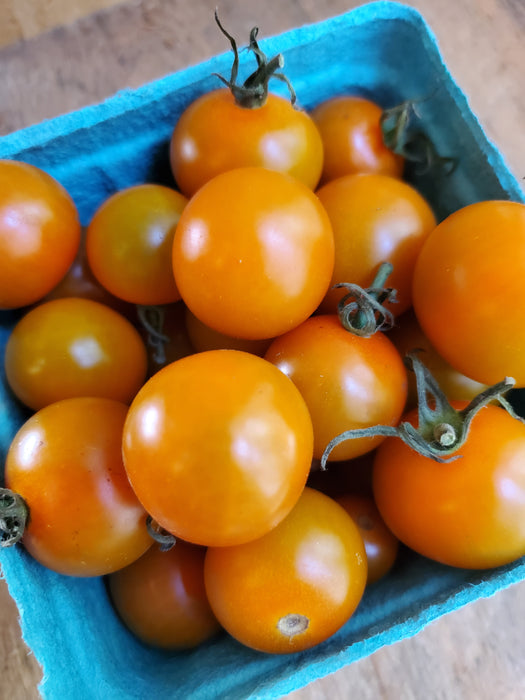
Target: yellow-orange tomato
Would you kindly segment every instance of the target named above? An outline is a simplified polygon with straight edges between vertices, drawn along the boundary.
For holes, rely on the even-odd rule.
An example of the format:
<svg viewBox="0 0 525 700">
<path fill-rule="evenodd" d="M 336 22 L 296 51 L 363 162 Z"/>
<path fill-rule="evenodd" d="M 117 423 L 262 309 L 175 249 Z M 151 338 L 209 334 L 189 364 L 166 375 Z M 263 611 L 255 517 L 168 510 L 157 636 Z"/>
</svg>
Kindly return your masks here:
<svg viewBox="0 0 525 700">
<path fill-rule="evenodd" d="M 412 305 L 412 277 L 417 258 L 425 240 L 436 226 L 434 214 L 424 198 L 410 185 L 392 177 L 373 174 L 361 174 L 342 177 L 327 184 L 318 190 L 319 199 L 327 211 L 332 224 L 335 243 L 335 264 L 331 284 L 351 283 L 366 287 L 371 285 L 381 263 L 390 262 L 394 269 L 387 281 L 387 286 L 397 289 L 398 302 L 387 306 L 397 316 Z M 323 311 L 334 312 L 344 292 L 339 289 L 329 291 L 322 305 Z"/>
<path fill-rule="evenodd" d="M 193 347 L 198 352 L 217 349 L 234 349 L 252 353 L 256 355 L 263 356 L 271 343 L 272 339 L 253 340 L 233 337 L 225 335 L 207 326 L 203 323 L 188 309 L 186 309 L 185 320 L 187 331 Z"/>
<path fill-rule="evenodd" d="M 230 634 L 243 644 L 266 653 L 289 653 L 307 649 L 329 638 L 349 619 L 359 604 L 366 584 L 367 570 L 366 554 L 362 538 L 354 522 L 341 506 L 327 496 L 307 487 L 294 509 L 276 528 L 257 540 L 233 547 L 209 548 L 205 559 L 205 582 L 209 601 L 219 621 Z"/>
<path fill-rule="evenodd" d="M 180 359 L 157 372 L 141 389 L 131 405 L 124 431 L 123 450 L 126 469 L 131 483 L 140 500 L 157 523 L 175 536 L 196 544 L 221 546 L 245 542 L 261 536 L 280 522 L 296 503 L 306 482 L 312 458 L 313 441 L 311 420 L 304 401 L 291 381 L 269 362 L 252 354 L 234 350 L 216 350 L 196 354 Z"/>
<path fill-rule="evenodd" d="M 262 168 L 241 168 L 220 174 L 203 186 L 192 198 L 182 214 L 176 230 L 173 249 L 173 267 L 178 288 L 186 305 L 206 325 L 228 336 L 252 339 L 270 338 L 281 334 L 302 322 L 317 308 L 328 288 L 334 264 L 334 243 L 329 219 L 318 198 L 306 186 L 289 176 Z"/>
<path fill-rule="evenodd" d="M 205 549 L 179 540 L 170 550 L 164 551 L 154 545 L 141 557 L 130 565 L 108 576 L 108 586 L 112 602 L 121 619 L 134 635 L 146 644 L 165 649 L 180 650 L 193 648 L 217 634 L 221 628 L 212 611 L 207 598 L 204 582 L 204 565 Z"/>
<path fill-rule="evenodd" d="M 128 188 L 113 195 L 96 211 L 87 229 L 86 246 L 89 265 L 99 283 L 115 296 L 134 304 L 151 305 L 171 303 L 181 299 L 173 277 L 171 262 L 171 252 L 174 230 L 187 201 L 183 195 L 170 188 L 156 184 L 144 184 Z"/>
<path fill-rule="evenodd" d="M 285 98 L 269 93 L 265 103 L 261 107 L 249 108 L 239 106 L 229 89 L 224 88 L 209 92 L 194 101 L 183 113 L 175 126 L 170 147 L 171 166 L 177 184 L 183 193 L 190 197 L 207 182 L 220 173 L 237 168 L 255 166 L 286 173 L 296 178 L 312 190 L 317 186 L 321 172 L 323 157 L 323 147 L 319 133 L 310 116 L 305 112 L 296 108 Z"/>
<path fill-rule="evenodd" d="M 15 326 L 7 342 L 5 354 L 5 371 L 8 382 L 13 391 L 24 404 L 36 410 L 61 399 L 83 396 L 99 396 L 129 403 L 143 383 L 147 369 L 147 358 L 145 346 L 137 330 L 125 318 L 109 307 L 87 299 L 63 298 L 40 304 L 27 313 Z"/>
<path fill-rule="evenodd" d="M 40 169 L 26 163 L 4 160 L 0 160 L 0 309 L 16 308 L 31 304 L 44 297 L 63 277 L 72 263 L 79 246 L 81 230 L 76 206 L 66 190 L 52 177 Z"/>
<path fill-rule="evenodd" d="M 5 475 L 6 486 L 23 497 L 29 509 L 29 519 L 22 541 L 29 553 L 43 565 L 60 573 L 75 576 L 97 576 L 109 573 L 127 565 L 142 555 L 152 543 L 146 527 L 146 514 L 129 485 L 122 462 L 121 446 L 123 426 L 127 411 L 127 405 L 112 400 L 82 397 L 57 402 L 35 413 L 18 431 L 8 451 Z"/>
<path fill-rule="evenodd" d="M 324 162 L 321 183 L 325 183 L 345 175 L 359 173 L 374 173 L 397 177 L 403 176 L 404 159 L 390 150 L 384 145 L 380 121 L 382 114 L 382 108 L 372 101 L 359 96 L 341 95 L 330 99 L 316 106 L 311 115 L 320 132 L 324 149 Z"/>
</svg>

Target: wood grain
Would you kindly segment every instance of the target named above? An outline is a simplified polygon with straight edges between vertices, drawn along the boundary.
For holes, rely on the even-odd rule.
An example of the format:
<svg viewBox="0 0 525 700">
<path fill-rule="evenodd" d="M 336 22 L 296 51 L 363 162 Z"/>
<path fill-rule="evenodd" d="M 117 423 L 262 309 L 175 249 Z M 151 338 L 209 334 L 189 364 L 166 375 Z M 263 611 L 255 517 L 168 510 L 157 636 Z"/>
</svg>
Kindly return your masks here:
<svg viewBox="0 0 525 700">
<path fill-rule="evenodd" d="M 212 21 L 216 0 L 189 3 L 184 0 L 135 0 L 116 4 L 116 0 L 90 0 L 46 2 L 39 0 L 0 0 L 0 46 L 21 38 L 25 39 L 0 48 L 0 135 L 100 100 L 125 87 L 134 87 L 228 49 Z M 525 697 L 525 656 L 521 653 L 525 600 L 525 582 L 438 620 L 415 637 L 387 648 L 289 696 L 295 700 L 341 699 L 350 697 L 366 700 L 521 700 Z M 525 102 L 523 67 L 525 56 L 525 3 L 521 0 L 412 0 L 407 3 L 423 13 L 437 37 L 445 60 L 490 138 L 497 144 L 520 181 L 525 175 L 525 140 L 521 134 Z M 361 3 L 350 0 L 290 0 L 285 3 L 274 0 L 223 0 L 219 4 L 223 21 L 235 35 L 245 36 L 255 23 L 265 36 L 341 13 Z M 8 700 L 36 700 L 41 672 L 34 658 L 20 638 L 16 609 L 2 581 L 0 585 L 0 698 Z M 39 31 L 70 22 L 78 16 L 81 20 L 34 36 Z M 100 7 L 107 8 L 95 15 L 83 16 Z"/>
</svg>

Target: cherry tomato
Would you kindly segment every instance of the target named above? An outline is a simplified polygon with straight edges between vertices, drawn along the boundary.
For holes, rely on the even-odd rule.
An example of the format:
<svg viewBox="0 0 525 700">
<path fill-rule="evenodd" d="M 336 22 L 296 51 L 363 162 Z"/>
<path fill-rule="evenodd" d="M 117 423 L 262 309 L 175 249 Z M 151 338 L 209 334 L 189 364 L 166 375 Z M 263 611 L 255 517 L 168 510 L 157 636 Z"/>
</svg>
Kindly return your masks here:
<svg viewBox="0 0 525 700">
<path fill-rule="evenodd" d="M 383 112 L 380 106 L 370 100 L 357 96 L 341 95 L 330 99 L 316 106 L 311 115 L 320 132 L 324 149 L 324 161 L 321 182 L 325 183 L 345 175 L 359 173 L 375 173 L 401 178 L 404 166 L 404 159 L 387 148 L 383 141 L 380 120 Z"/>
<path fill-rule="evenodd" d="M 310 116 L 305 112 L 292 106 L 291 100 L 269 93 L 265 105 L 255 108 L 247 108 L 238 105 L 230 90 L 225 88 L 206 93 L 192 103 L 181 116 L 174 130 L 170 147 L 171 167 L 178 186 L 185 195 L 190 197 L 207 182 L 217 175 L 232 169 L 251 166 L 262 167 L 289 174 L 311 189 L 316 188 L 321 172 L 323 157 L 323 147 L 319 133 Z"/>
<path fill-rule="evenodd" d="M 240 642 L 257 650 L 270 653 L 289 653 L 307 649 L 329 638 L 350 618 L 360 601 L 365 587 L 367 572 L 366 555 L 362 538 L 354 522 L 341 506 L 327 496 L 307 487 L 294 509 L 276 528 L 257 540 L 233 547 L 208 548 L 205 564 L 205 582 L 209 601 L 219 621 L 228 632 Z"/>
<path fill-rule="evenodd" d="M 225 335 L 207 326 L 203 323 L 187 308 L 185 321 L 188 334 L 195 351 L 200 352 L 217 349 L 234 349 L 252 353 L 261 356 L 263 356 L 271 343 L 272 339 L 251 340 L 251 339 L 236 338 Z"/>
<path fill-rule="evenodd" d="M 334 248 L 332 231 L 327 215 L 317 197 L 305 186 L 288 176 L 261 168 L 242 168 L 221 174 L 202 187 L 185 208 L 177 227 L 173 250 L 173 264 L 176 281 L 183 299 L 192 312 L 206 325 L 226 335 L 251 339 L 271 338 L 285 332 L 305 320 L 316 308 L 326 293 L 334 265 Z"/>
<path fill-rule="evenodd" d="M 180 297 L 173 276 L 171 264 L 171 250 L 175 226 L 187 201 L 183 195 L 167 187 L 155 184 L 144 184 L 128 188 L 113 195 L 102 204 L 93 217 L 87 229 L 86 246 L 89 264 L 97 280 L 113 295 L 132 303 L 147 305 L 165 304 L 177 301 Z"/>
<path fill-rule="evenodd" d="M 75 398 L 57 402 L 37 412 L 23 425 L 15 437 L 7 454 L 5 476 L 6 486 L 22 496 L 29 507 L 29 519 L 22 542 L 31 555 L 45 566 L 60 573 L 75 576 L 96 576 L 109 573 L 129 564 L 143 554 L 152 543 L 146 527 L 146 514 L 130 487 L 122 462 L 121 449 L 122 431 L 128 406 L 112 400 L 97 398 Z"/>
<path fill-rule="evenodd" d="M 20 162 L 0 160 L 0 309 L 16 308 L 34 303 L 46 295 L 63 277 L 72 263 L 80 242 L 80 225 L 75 204 L 64 188 L 48 174 L 36 167 Z"/>
<path fill-rule="evenodd" d="M 376 504 L 388 528 L 405 544 L 422 555 L 451 566 L 479 569 L 500 566 L 525 555 L 525 425 L 498 406 L 488 404 L 474 416 L 466 442 L 458 451 L 459 458 L 445 464 L 420 455 L 397 438 L 388 438 L 378 448 L 374 464 L 373 485 Z M 413 410 L 405 418 L 417 426 L 417 414 Z M 463 407 L 465 403 L 451 402 L 455 408 Z"/>
<path fill-rule="evenodd" d="M 134 635 L 146 644 L 165 649 L 180 650 L 193 648 L 217 634 L 221 628 L 212 611 L 207 598 L 204 582 L 204 565 L 205 549 L 178 540 L 170 550 L 164 552 L 157 546 L 153 546 L 140 558 L 128 566 L 108 576 L 108 588 L 112 602 L 121 619 Z"/>
<path fill-rule="evenodd" d="M 244 542 L 262 535 L 281 521 L 296 503 L 306 482 L 311 462 L 313 442 L 311 420 L 304 401 L 291 381 L 270 363 L 254 355 L 234 350 L 217 350 L 192 355 L 175 362 L 156 373 L 142 388 L 131 405 L 124 432 L 123 449 L 126 470 L 135 491 L 145 507 L 159 525 L 177 537 L 196 544 L 221 546 Z"/>
<path fill-rule="evenodd" d="M 138 332 L 126 319 L 108 307 L 88 299 L 63 298 L 41 304 L 30 311 L 15 325 L 6 345 L 5 358 L 5 371 L 8 382 L 13 391 L 24 404 L 35 410 L 58 400 L 78 396 L 99 396 L 129 403 L 146 378 L 147 362 L 146 350 Z"/>
<path fill-rule="evenodd" d="M 354 494 L 346 494 L 336 499 L 337 501 L 353 519 L 359 529 L 364 542 L 368 566 L 367 585 L 371 585 L 385 576 L 392 568 L 396 560 L 399 549 L 399 541 L 387 527 L 382 519 L 372 497 Z"/>
<path fill-rule="evenodd" d="M 440 355 L 460 372 L 476 381 L 491 385 L 509 376 L 514 378 L 518 387 L 525 387 L 525 327 L 519 320 L 525 316 L 525 297 L 523 293 L 523 281 L 525 274 L 525 204 L 505 201 L 488 201 L 470 205 L 456 212 L 443 221 L 427 239 L 418 259 L 414 274 L 414 309 L 423 330 Z"/>
<path fill-rule="evenodd" d="M 449 400 L 464 400 L 469 401 L 483 391 L 487 386 L 471 379 L 457 371 L 439 355 L 422 330 L 411 308 L 396 320 L 396 324 L 389 333 L 388 336 L 403 357 L 413 350 L 422 349 L 421 358 L 434 377 Z M 417 392 L 414 372 L 408 372 L 408 395 L 407 404 L 411 407 L 417 405 Z"/>
<path fill-rule="evenodd" d="M 396 425 L 404 411 L 407 392 L 406 371 L 399 353 L 386 336 L 378 332 L 368 338 L 360 337 L 344 329 L 336 315 L 320 315 L 312 317 L 299 326 L 273 341 L 265 356 L 293 381 L 301 393 L 309 409 L 314 429 L 314 457 L 320 459 L 329 441 L 346 430 L 366 428 L 378 424 Z M 331 452 L 329 460 L 344 460 L 356 457 L 375 448 L 383 438 L 373 437 L 344 441 Z"/>
<path fill-rule="evenodd" d="M 397 316 L 412 305 L 411 289 L 413 272 L 417 257 L 426 238 L 435 227 L 436 221 L 430 206 L 413 187 L 397 179 L 383 175 L 369 174 L 344 176 L 327 184 L 318 190 L 318 195 L 331 220 L 335 242 L 335 264 L 331 284 L 347 282 L 366 287 L 370 286 L 381 263 L 390 262 L 394 269 L 387 282 L 387 286 L 397 289 L 398 303 L 386 305 Z M 335 312 L 338 302 L 345 293 L 340 290 L 330 290 L 322 306 L 324 311 Z"/>
</svg>

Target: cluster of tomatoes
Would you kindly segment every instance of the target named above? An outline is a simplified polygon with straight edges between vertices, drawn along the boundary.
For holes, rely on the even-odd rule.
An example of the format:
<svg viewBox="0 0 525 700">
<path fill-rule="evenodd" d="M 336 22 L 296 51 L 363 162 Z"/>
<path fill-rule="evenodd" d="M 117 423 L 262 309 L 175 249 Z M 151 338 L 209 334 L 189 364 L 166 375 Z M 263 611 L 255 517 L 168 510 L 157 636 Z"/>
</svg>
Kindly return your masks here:
<svg viewBox="0 0 525 700">
<path fill-rule="evenodd" d="M 306 649 L 335 633 L 356 610 L 365 589 L 393 567 L 400 541 L 424 555 L 454 566 L 480 568 L 504 564 L 525 555 L 525 427 L 502 398 L 509 386 L 525 386 L 525 327 L 521 322 L 525 260 L 525 204 L 489 201 L 465 207 L 438 225 L 426 200 L 402 178 L 405 157 L 384 146 L 381 107 L 358 96 L 339 96 L 319 105 L 309 114 L 266 89 L 282 62 L 263 56 L 253 31 L 249 43 L 258 68 L 242 85 L 237 85 L 238 49 L 227 86 L 199 97 L 178 119 L 170 145 L 171 166 L 179 191 L 159 184 L 140 184 L 108 197 L 82 233 L 74 203 L 60 185 L 43 171 L 22 162 L 0 161 L 0 309 L 24 308 L 5 346 L 5 375 L 13 395 L 34 412 L 15 436 L 7 456 L 1 501 L 4 544 L 21 538 L 26 550 L 47 567 L 70 576 L 107 575 L 109 593 L 121 618 L 144 642 L 170 648 L 191 648 L 223 629 L 249 647 L 276 654 Z M 412 384 L 402 357 L 413 348 L 424 348 L 425 365 L 409 354 L 417 384 Z M 379 277 L 388 262 L 388 289 Z"/>
</svg>

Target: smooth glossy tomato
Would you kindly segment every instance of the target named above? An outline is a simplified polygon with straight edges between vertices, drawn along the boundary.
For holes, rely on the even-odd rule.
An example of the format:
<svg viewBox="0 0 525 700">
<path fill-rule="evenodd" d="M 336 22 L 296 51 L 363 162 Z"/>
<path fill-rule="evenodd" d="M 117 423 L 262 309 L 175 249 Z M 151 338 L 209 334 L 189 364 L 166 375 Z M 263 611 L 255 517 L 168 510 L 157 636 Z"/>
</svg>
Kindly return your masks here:
<svg viewBox="0 0 525 700">
<path fill-rule="evenodd" d="M 375 173 L 401 178 L 404 168 L 404 159 L 387 148 L 383 141 L 382 130 L 380 122 L 383 111 L 381 107 L 372 101 L 359 96 L 341 95 L 330 99 L 316 106 L 311 115 L 320 132 L 324 149 L 324 161 L 321 182 L 325 183 L 345 175 L 359 173 Z"/>
<path fill-rule="evenodd" d="M 439 353 L 458 371 L 479 382 L 492 385 L 508 376 L 515 378 L 517 387 L 525 387 L 525 326 L 521 321 L 525 314 L 525 296 L 523 292 L 523 281 L 525 277 L 525 204 L 505 201 L 488 201 L 470 205 L 452 214 L 438 226 L 423 247 L 415 268 L 413 289 L 414 309 L 423 330 Z"/>
<path fill-rule="evenodd" d="M 440 463 L 430 458 L 421 456 L 398 438 L 389 438 L 379 446 L 374 464 L 373 485 L 376 504 L 387 526 L 406 545 L 423 555 L 449 565 L 465 568 L 487 568 L 503 565 L 525 555 L 525 425 L 498 406 L 488 404 L 474 416 L 466 442 L 457 452 L 459 459 L 446 463 Z M 406 419 L 417 425 L 417 416 L 414 410 Z M 452 403 L 458 409 L 466 404 Z"/>
<path fill-rule="evenodd" d="M 402 356 L 415 350 L 422 350 L 420 357 L 438 383 L 446 397 L 450 400 L 464 400 L 469 401 L 488 387 L 467 377 L 455 369 L 445 360 L 439 354 L 423 332 L 412 309 L 410 309 L 396 320 L 396 325 L 389 332 L 388 336 Z M 408 372 L 408 395 L 407 404 L 411 407 L 417 405 L 417 392 L 414 372 Z"/>
<path fill-rule="evenodd" d="M 387 281 L 387 286 L 397 289 L 398 303 L 386 305 L 397 316 L 410 307 L 412 300 L 412 277 L 417 258 L 425 240 L 435 227 L 436 221 L 431 208 L 420 194 L 411 186 L 397 179 L 383 175 L 362 174 L 342 177 L 327 184 L 318 190 L 319 199 L 325 208 L 332 224 L 335 242 L 335 264 L 331 285 L 345 282 L 367 287 L 371 285 L 381 263 L 390 262 L 394 269 Z M 335 312 L 338 302 L 345 293 L 340 290 L 333 290 L 328 292 L 322 306 L 324 311 Z"/>
<path fill-rule="evenodd" d="M 121 619 L 134 635 L 147 644 L 163 649 L 180 650 L 193 648 L 217 634 L 221 628 L 212 611 L 207 598 L 204 582 L 204 565 L 205 549 L 179 540 L 170 550 L 164 551 L 154 545 L 140 558 L 128 566 L 110 575 L 107 581 L 112 602 Z"/>
<path fill-rule="evenodd" d="M 407 393 L 406 371 L 399 353 L 386 336 L 378 332 L 368 338 L 360 337 L 344 329 L 337 315 L 320 315 L 312 317 L 296 328 L 275 340 L 264 357 L 274 364 L 295 383 L 308 406 L 314 429 L 314 457 L 320 459 L 329 442 L 338 435 L 347 430 L 367 428 L 376 424 L 396 425 L 404 411 Z M 331 452 L 329 460 L 344 460 L 359 456 L 375 448 L 383 438 L 379 437 L 366 438 L 344 441 Z"/>
<path fill-rule="evenodd" d="M 185 303 L 202 322 L 226 335 L 252 339 L 270 338 L 285 332 L 305 320 L 317 307 L 328 289 L 334 263 L 334 243 L 329 219 L 318 199 L 307 187 L 287 175 L 260 168 L 242 168 L 221 174 L 209 182 L 192 198 L 181 216 L 174 239 L 173 263 L 176 282 Z"/>
<path fill-rule="evenodd" d="M 30 311 L 15 325 L 6 345 L 5 358 L 5 371 L 8 382 L 14 392 L 23 403 L 35 410 L 58 400 L 80 396 L 99 396 L 129 403 L 145 380 L 147 367 L 146 349 L 138 331 L 122 316 L 105 305 L 87 299 L 63 298 L 41 304 Z"/>
<path fill-rule="evenodd" d="M 75 576 L 96 576 L 109 573 L 129 564 L 143 554 L 152 543 L 146 527 L 146 514 L 129 485 L 122 462 L 121 449 L 122 431 L 128 407 L 120 402 L 98 398 L 77 398 L 57 402 L 34 414 L 19 430 L 8 451 L 5 473 L 6 486 L 22 496 L 29 509 L 29 519 L 22 542 L 31 555 L 45 566 L 60 573 Z"/>
<path fill-rule="evenodd" d="M 323 159 L 323 148 L 320 135 L 310 116 L 305 112 L 294 107 L 289 100 L 270 93 L 262 107 L 250 108 L 239 106 L 229 89 L 225 88 L 206 93 L 191 104 L 181 116 L 175 127 L 171 141 L 170 152 L 172 170 L 178 186 L 189 197 L 215 176 L 226 171 L 242 167 L 258 166 L 289 174 L 311 189 L 315 188 L 319 180 Z"/>
<path fill-rule="evenodd" d="M 145 384 L 131 405 L 124 432 L 123 450 L 126 469 L 135 492 L 153 518 L 170 533 L 195 544 L 220 546 L 241 543 L 260 536 L 278 524 L 296 503 L 306 482 L 311 462 L 313 442 L 311 420 L 304 401 L 291 381 L 270 363 L 254 355 L 234 350 L 215 350 L 183 358 L 162 369 Z"/>
<path fill-rule="evenodd" d="M 76 206 L 67 192 L 58 182 L 45 172 L 31 165 L 14 161 L 0 160 L 0 309 L 16 308 L 34 303 L 46 295 L 63 277 L 72 263 L 79 245 L 81 230 Z"/>
<path fill-rule="evenodd" d="M 265 339 L 255 340 L 231 337 L 223 334 L 207 326 L 203 323 L 188 309 L 186 309 L 185 320 L 188 334 L 195 351 L 200 352 L 218 349 L 234 349 L 252 353 L 263 357 L 273 339 Z"/>
<path fill-rule="evenodd" d="M 307 487 L 294 509 L 275 529 L 255 541 L 233 547 L 209 548 L 205 560 L 205 580 L 209 601 L 219 621 L 230 634 L 246 646 L 269 653 L 288 653 L 307 649 L 329 638 L 350 618 L 360 602 L 365 586 L 367 574 L 366 555 L 362 538 L 354 522 L 341 506 L 327 496 Z"/>
<path fill-rule="evenodd" d="M 89 265 L 99 283 L 115 296 L 132 303 L 147 305 L 165 304 L 177 301 L 180 297 L 173 276 L 171 261 L 171 252 L 174 230 L 187 201 L 185 197 L 171 188 L 156 184 L 142 184 L 117 192 L 104 202 L 94 215 L 87 229 L 86 246 Z"/>
<path fill-rule="evenodd" d="M 378 510 L 372 497 L 354 494 L 346 494 L 336 499 L 337 501 L 353 519 L 359 529 L 364 542 L 368 566 L 367 585 L 374 583 L 385 576 L 392 568 L 396 560 L 399 549 L 399 541 L 386 526 Z"/>
</svg>

